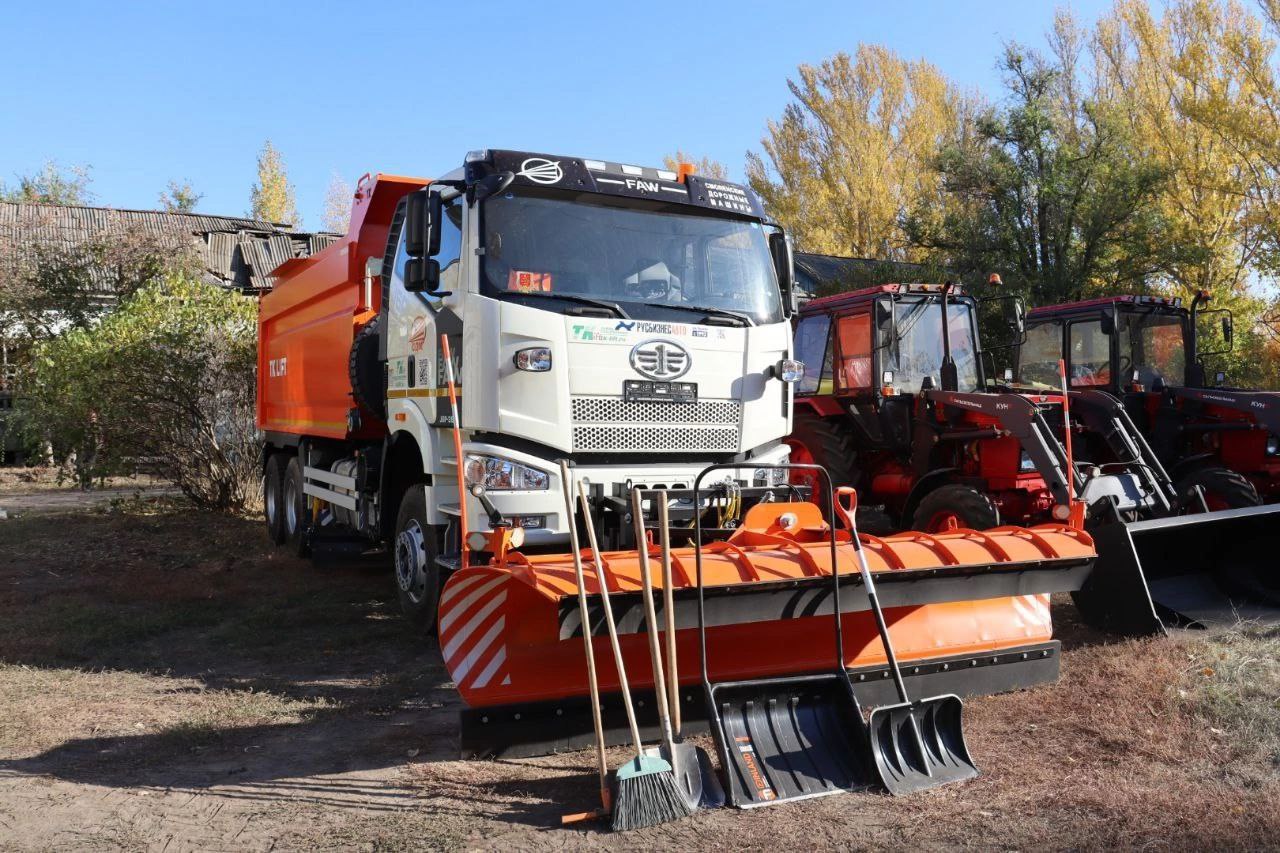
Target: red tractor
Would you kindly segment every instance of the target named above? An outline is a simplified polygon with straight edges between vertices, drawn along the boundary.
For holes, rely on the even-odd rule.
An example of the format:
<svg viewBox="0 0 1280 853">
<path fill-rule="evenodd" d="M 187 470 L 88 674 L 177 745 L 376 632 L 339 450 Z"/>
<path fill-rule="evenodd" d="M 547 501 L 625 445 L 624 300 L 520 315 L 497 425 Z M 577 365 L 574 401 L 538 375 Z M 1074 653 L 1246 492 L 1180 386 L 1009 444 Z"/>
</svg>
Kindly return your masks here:
<svg viewBox="0 0 1280 853">
<path fill-rule="evenodd" d="M 1230 351 L 1233 336 L 1231 312 L 1224 310 L 1204 311 L 1210 294 L 1201 291 L 1187 310 L 1179 299 L 1142 296 L 1113 297 L 1033 309 L 1029 315 L 1027 337 L 1018 354 L 1018 378 L 1024 386 L 1056 385 L 1057 360 L 1067 359 L 1073 388 L 1104 391 L 1119 399 L 1183 494 L 1199 486 L 1211 509 L 1226 509 L 1280 501 L 1280 393 L 1225 388 L 1222 374 L 1207 382 L 1205 359 Z M 1201 323 L 1210 315 L 1220 319 L 1222 349 L 1208 352 L 1202 345 Z"/>
<path fill-rule="evenodd" d="M 979 302 L 954 285 L 885 285 L 813 300 L 799 310 L 794 350 L 807 369 L 796 390 L 791 461 L 825 465 L 838 485 L 854 485 L 867 505 L 882 505 L 881 527 L 938 532 L 958 527 L 980 531 L 1006 524 L 1025 525 L 1067 520 L 1078 511 L 1098 544 L 1099 561 L 1089 581 L 1074 597 L 1086 621 L 1136 635 L 1161 630 L 1165 624 L 1219 624 L 1244 611 L 1280 620 L 1280 575 L 1270 570 L 1269 541 L 1280 507 L 1252 507 L 1210 512 L 1210 491 L 1196 484 L 1186 491 L 1177 488 L 1121 399 L 1075 379 L 1068 398 L 1059 382 L 1013 388 L 990 381 L 978 331 Z M 1027 334 L 1020 302 L 1003 296 L 1014 345 Z"/>
</svg>

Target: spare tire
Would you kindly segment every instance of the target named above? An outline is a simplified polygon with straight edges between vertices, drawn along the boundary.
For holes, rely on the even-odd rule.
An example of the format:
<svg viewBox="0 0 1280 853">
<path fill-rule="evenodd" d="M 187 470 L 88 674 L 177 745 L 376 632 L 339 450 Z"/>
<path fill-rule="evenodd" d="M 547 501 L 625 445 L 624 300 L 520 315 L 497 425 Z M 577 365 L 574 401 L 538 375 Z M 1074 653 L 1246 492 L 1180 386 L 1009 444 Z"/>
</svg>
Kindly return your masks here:
<svg viewBox="0 0 1280 853">
<path fill-rule="evenodd" d="M 350 351 L 349 360 L 349 376 L 355 402 L 367 411 L 382 419 L 386 417 L 385 369 L 380 354 L 380 344 L 385 314 L 379 314 L 357 332 Z"/>
</svg>

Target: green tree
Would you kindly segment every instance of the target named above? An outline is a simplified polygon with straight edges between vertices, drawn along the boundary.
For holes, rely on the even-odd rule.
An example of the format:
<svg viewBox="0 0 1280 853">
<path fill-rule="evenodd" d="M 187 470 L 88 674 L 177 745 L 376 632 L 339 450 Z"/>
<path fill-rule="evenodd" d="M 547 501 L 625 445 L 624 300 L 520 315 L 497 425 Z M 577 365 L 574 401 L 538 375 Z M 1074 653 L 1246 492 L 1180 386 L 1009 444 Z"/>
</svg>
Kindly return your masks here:
<svg viewBox="0 0 1280 853">
<path fill-rule="evenodd" d="M 1050 39 L 1052 50 L 1048 56 L 1010 44 L 1002 57 L 1008 105 L 982 112 L 962 140 L 943 147 L 935 162 L 949 201 L 944 206 L 917 205 L 906 225 L 914 243 L 933 252 L 936 262 L 980 281 L 993 270 L 1039 305 L 1071 301 L 1093 291 L 1142 291 L 1178 247 L 1168 244 L 1166 228 L 1155 203 L 1167 175 L 1160 165 L 1135 156 L 1129 131 L 1107 105 L 1087 98 L 1077 65 L 1085 38 L 1068 16 L 1060 15 Z"/>
<path fill-rule="evenodd" d="M 83 481 L 145 458 L 198 506 L 236 511 L 246 508 L 257 494 L 257 444 L 254 422 L 257 304 L 251 299 L 183 275 L 171 275 L 138 290 L 92 328 L 71 329 L 38 346 L 26 386 L 31 402 L 27 415 L 63 454 L 75 452 Z"/>
<path fill-rule="evenodd" d="M 195 191 L 189 182 L 185 181 L 180 183 L 175 180 L 169 180 L 166 191 L 160 192 L 159 199 L 162 208 L 168 213 L 193 213 L 204 195 Z"/>
<path fill-rule="evenodd" d="M 257 161 L 257 181 L 251 189 L 251 207 L 250 214 L 253 218 L 270 222 L 297 225 L 301 225 L 301 218 L 297 210 L 293 186 L 289 183 L 284 160 L 271 141 L 267 139 Z"/>
<path fill-rule="evenodd" d="M 93 195 L 88 188 L 91 181 L 88 167 L 74 166 L 65 171 L 52 160 L 46 162 L 40 171 L 31 175 L 19 176 L 17 185 L 10 188 L 0 181 L 0 201 L 60 205 L 88 205 L 93 203 Z"/>
</svg>

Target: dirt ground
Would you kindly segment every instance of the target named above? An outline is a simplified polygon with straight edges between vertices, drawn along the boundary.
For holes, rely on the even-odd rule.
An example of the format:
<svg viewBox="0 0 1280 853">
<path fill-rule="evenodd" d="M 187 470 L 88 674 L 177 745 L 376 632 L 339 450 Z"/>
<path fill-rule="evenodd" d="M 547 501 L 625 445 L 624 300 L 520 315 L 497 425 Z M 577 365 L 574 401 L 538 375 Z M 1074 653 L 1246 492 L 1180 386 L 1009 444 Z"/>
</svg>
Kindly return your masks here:
<svg viewBox="0 0 1280 853">
<path fill-rule="evenodd" d="M 1147 641 L 1108 641 L 1072 626 L 1070 604 L 1056 605 L 1055 617 L 1069 644 L 1058 685 L 966 703 L 967 735 L 983 774 L 972 782 L 897 800 L 878 793 L 856 793 L 747 812 L 721 810 L 650 830 L 614 836 L 597 824 L 561 829 L 559 815 L 593 806 L 592 756 L 586 752 L 517 761 L 456 761 L 458 701 L 431 641 L 399 620 L 388 576 L 376 567 L 304 562 L 270 547 L 258 522 L 197 513 L 174 501 L 131 501 L 52 515 L 32 512 L 0 524 L 0 847 L 188 850 L 623 847 L 629 848 L 958 847 L 1018 849 L 1270 847 L 1280 835 L 1280 636 L 1263 632 Z"/>
</svg>

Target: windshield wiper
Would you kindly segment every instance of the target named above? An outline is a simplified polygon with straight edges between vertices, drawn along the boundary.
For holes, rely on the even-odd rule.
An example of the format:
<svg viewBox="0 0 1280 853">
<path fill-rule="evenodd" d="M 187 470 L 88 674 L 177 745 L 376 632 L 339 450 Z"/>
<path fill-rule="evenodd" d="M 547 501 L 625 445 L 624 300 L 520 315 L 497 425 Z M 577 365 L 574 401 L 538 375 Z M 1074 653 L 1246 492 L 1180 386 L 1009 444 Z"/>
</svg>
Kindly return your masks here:
<svg viewBox="0 0 1280 853">
<path fill-rule="evenodd" d="M 652 302 L 654 303 L 643 303 L 648 307 L 667 308 L 702 314 L 708 319 L 715 317 L 731 320 L 737 326 L 749 326 L 754 325 L 749 316 L 731 310 L 717 308 L 668 303 Z"/>
<path fill-rule="evenodd" d="M 539 291 L 508 291 L 504 296 L 511 297 L 521 297 L 551 299 L 573 302 L 607 311 L 612 315 L 620 318 L 630 320 L 629 316 L 621 306 L 616 303 L 573 294 Z"/>
</svg>

